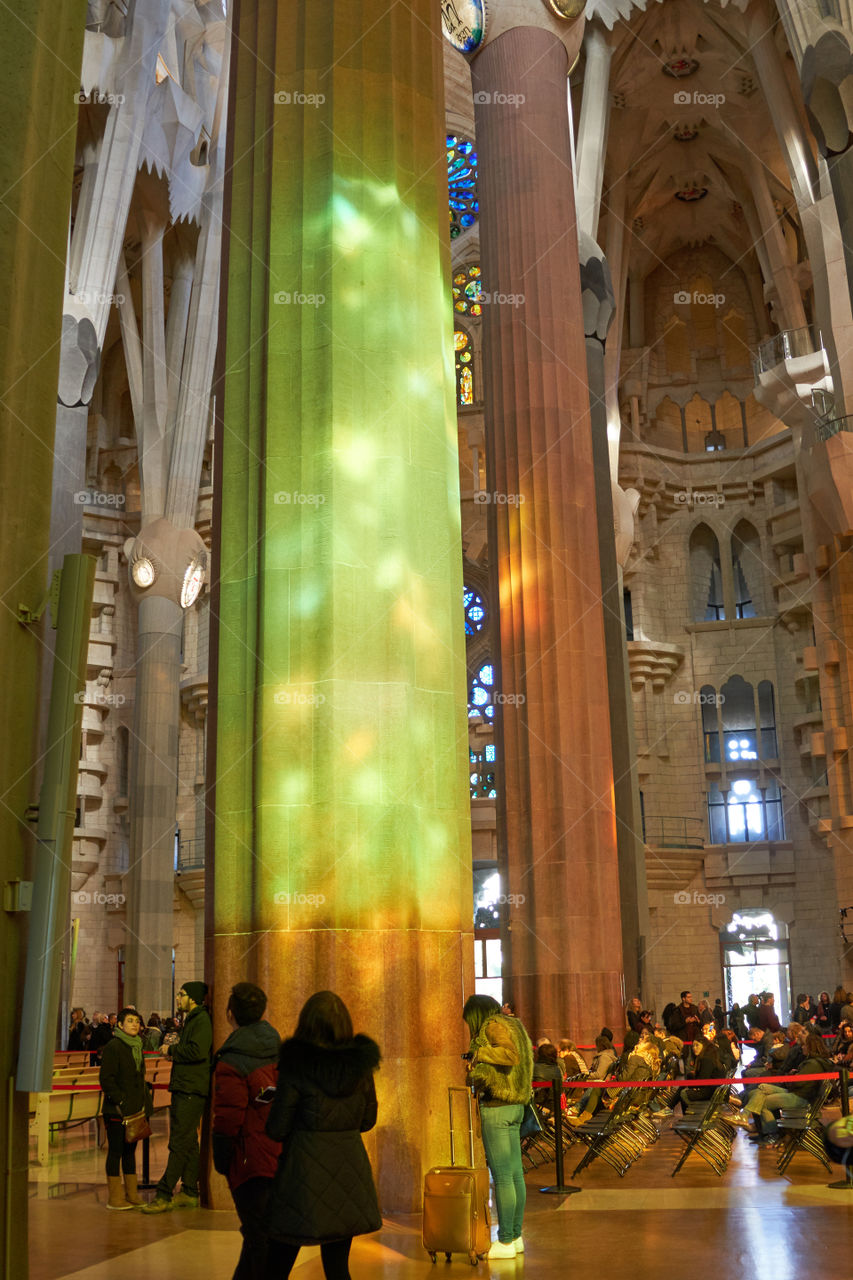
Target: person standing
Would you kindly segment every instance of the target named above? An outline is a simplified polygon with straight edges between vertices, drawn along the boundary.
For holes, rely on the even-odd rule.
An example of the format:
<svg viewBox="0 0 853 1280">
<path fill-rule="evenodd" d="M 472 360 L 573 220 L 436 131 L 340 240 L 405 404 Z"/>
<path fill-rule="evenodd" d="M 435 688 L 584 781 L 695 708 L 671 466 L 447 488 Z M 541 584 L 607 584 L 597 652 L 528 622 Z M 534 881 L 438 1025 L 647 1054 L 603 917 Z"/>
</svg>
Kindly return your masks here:
<svg viewBox="0 0 853 1280">
<path fill-rule="evenodd" d="M 758 1024 L 762 1030 L 776 1032 L 782 1028 L 775 1010 L 775 998 L 773 994 L 768 992 L 764 996 L 759 1013 Z"/>
<path fill-rule="evenodd" d="M 685 1059 L 688 1055 L 688 1049 L 701 1033 L 701 1023 L 699 1009 L 693 1003 L 692 993 L 687 990 L 681 992 L 679 1004 L 671 1016 L 668 1030 L 684 1042 L 685 1046 Z"/>
<path fill-rule="evenodd" d="M 107 1209 L 128 1210 L 144 1204 L 138 1193 L 135 1157 L 136 1142 L 126 1142 L 125 1119 L 143 1110 L 148 1118 L 152 1111 L 151 1089 L 146 1082 L 142 1043 L 140 1038 L 141 1018 L 135 1010 L 126 1007 L 119 1012 L 114 1033 L 103 1049 L 99 1080 L 104 1095 L 103 1116 L 107 1139 L 106 1173 L 108 1189 Z"/>
<path fill-rule="evenodd" d="M 238 983 L 231 990 L 226 1013 L 232 1032 L 214 1057 L 212 1147 L 215 1170 L 227 1178 L 241 1225 L 243 1248 L 232 1280 L 264 1280 L 266 1266 L 267 1240 L 265 1221 L 270 1190 L 282 1147 L 264 1132 L 277 1082 L 277 1065 L 281 1044 L 279 1034 L 263 1017 L 268 1000 L 264 991 L 252 983 Z"/>
<path fill-rule="evenodd" d="M 351 1017 L 344 1002 L 334 992 L 320 991 L 311 996 L 302 1009 L 294 1035 L 283 1043 L 279 1058 L 277 1090 L 266 1126 L 267 1136 L 283 1145 L 268 1204 L 267 1225 L 268 1234 L 267 1275 L 270 1280 L 282 1280 L 290 1274 L 302 1245 L 319 1245 L 326 1280 L 349 1280 L 348 1259 L 353 1236 L 377 1231 L 382 1224 L 371 1169 L 361 1135 L 374 1127 L 378 1115 L 373 1075 L 380 1063 L 379 1046 L 366 1035 L 354 1035 Z"/>
<path fill-rule="evenodd" d="M 210 1017 L 203 1003 L 208 990 L 204 982 L 189 982 L 182 985 L 177 997 L 178 1010 L 185 1016 L 180 1038 L 175 1042 L 161 1047 L 160 1054 L 170 1059 L 173 1064 L 170 1080 L 171 1102 L 169 1110 L 170 1120 L 169 1157 L 165 1171 L 157 1185 L 155 1198 L 142 1209 L 142 1213 L 161 1213 L 179 1207 L 197 1208 L 199 1204 L 198 1176 L 200 1158 L 198 1128 L 210 1090 L 212 1033 Z M 174 1189 L 180 1179 L 182 1185 L 180 1194 L 173 1197 Z"/>
<path fill-rule="evenodd" d="M 533 1053 L 531 1041 L 521 1022 L 502 1015 L 497 1001 L 485 995 L 472 995 L 466 1002 L 462 1015 L 470 1033 L 469 1081 L 479 1096 L 483 1141 L 487 1162 L 494 1184 L 498 1223 L 498 1239 L 492 1244 L 488 1258 L 511 1258 L 524 1252 L 522 1233 L 526 1191 L 521 1155 L 520 1128 L 525 1106 L 532 1099 Z"/>
</svg>

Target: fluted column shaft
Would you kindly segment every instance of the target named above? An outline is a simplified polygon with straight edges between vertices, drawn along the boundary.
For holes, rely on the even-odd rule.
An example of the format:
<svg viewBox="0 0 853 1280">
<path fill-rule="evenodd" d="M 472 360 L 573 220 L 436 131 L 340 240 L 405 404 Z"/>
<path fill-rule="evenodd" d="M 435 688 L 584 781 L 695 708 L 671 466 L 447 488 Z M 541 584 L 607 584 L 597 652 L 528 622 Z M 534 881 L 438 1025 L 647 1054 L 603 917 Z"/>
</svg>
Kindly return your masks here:
<svg viewBox="0 0 853 1280">
<path fill-rule="evenodd" d="M 519 27 L 492 41 L 472 65 L 480 168 L 481 260 L 488 292 L 525 299 L 521 305 L 494 303 L 485 309 L 484 348 L 487 458 L 493 591 L 500 604 L 498 747 L 502 770 L 499 798 L 499 842 L 513 905 L 504 939 L 511 990 L 521 1015 L 540 1033 L 588 1036 L 621 1013 L 621 933 L 605 655 L 589 407 L 566 99 L 567 55 L 554 34 Z"/>
<path fill-rule="evenodd" d="M 234 981 L 256 980 L 270 993 L 269 1020 L 289 1034 L 308 995 L 330 987 L 346 1001 L 358 1027 L 382 1046 L 378 1129 L 369 1139 L 384 1209 L 420 1207 L 423 1167 L 449 1156 L 445 1088 L 461 1078 L 462 1003 L 473 987 L 473 926 L 457 438 L 454 398 L 440 12 L 432 0 L 388 7 L 386 0 L 359 0 L 331 7 L 242 0 L 235 14 L 231 148 L 228 163 L 224 398 L 217 395 L 218 581 L 213 600 L 209 768 L 216 808 L 206 898 L 209 968 L 219 1012 Z"/>
</svg>

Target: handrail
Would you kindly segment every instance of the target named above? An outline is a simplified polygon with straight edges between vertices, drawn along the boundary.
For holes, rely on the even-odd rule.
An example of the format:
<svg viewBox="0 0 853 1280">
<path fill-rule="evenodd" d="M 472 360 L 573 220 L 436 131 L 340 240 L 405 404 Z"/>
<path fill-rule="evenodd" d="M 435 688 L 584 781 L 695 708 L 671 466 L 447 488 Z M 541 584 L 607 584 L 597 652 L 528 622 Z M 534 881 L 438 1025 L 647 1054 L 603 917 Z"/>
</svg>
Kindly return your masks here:
<svg viewBox="0 0 853 1280">
<path fill-rule="evenodd" d="M 644 826 L 644 842 L 660 848 L 680 848 L 699 849 L 704 848 L 704 819 L 677 815 L 646 816 Z"/>
<path fill-rule="evenodd" d="M 853 415 L 828 419 L 816 421 L 816 431 L 818 439 L 824 441 L 841 432 L 853 432 Z"/>
<path fill-rule="evenodd" d="M 821 333 L 815 326 L 805 326 L 797 329 L 785 330 L 759 344 L 753 360 L 753 365 L 756 376 L 771 369 L 789 359 L 812 354 L 823 349 Z"/>
</svg>

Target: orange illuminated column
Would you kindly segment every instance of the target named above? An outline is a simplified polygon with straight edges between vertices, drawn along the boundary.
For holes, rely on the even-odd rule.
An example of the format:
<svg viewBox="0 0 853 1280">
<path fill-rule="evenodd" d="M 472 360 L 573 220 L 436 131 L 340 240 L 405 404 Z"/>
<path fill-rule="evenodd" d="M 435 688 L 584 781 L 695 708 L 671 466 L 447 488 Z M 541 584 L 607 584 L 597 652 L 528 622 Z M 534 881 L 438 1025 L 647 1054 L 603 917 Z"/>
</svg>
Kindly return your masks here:
<svg viewBox="0 0 853 1280">
<path fill-rule="evenodd" d="M 603 1024 L 622 1026 L 622 957 L 618 867 L 593 460 L 567 105 L 568 49 L 556 30 L 522 27 L 506 30 L 488 43 L 472 65 L 478 151 L 482 279 L 491 303 L 484 307 L 485 418 L 493 588 L 500 606 L 500 651 L 495 673 L 498 689 L 499 839 L 510 901 L 504 938 L 509 986 L 520 1015 L 534 1031 L 554 1037 L 567 1031 L 588 1041 Z"/>
<path fill-rule="evenodd" d="M 219 489 L 214 688 L 209 772 L 208 980 L 213 980 L 217 1042 L 225 1038 L 224 1000 L 236 980 L 258 981 L 270 995 L 269 1019 L 289 1035 L 305 999 L 317 989 L 335 989 L 382 1050 L 379 1123 L 372 1149 L 384 1208 L 419 1207 L 423 1168 L 448 1156 L 445 1085 L 462 1079 L 459 1053 L 467 1044 L 460 1010 L 474 983 L 463 597 L 439 7 L 431 0 L 389 6 L 385 0 L 356 0 L 343 6 L 241 2 L 235 14 L 229 173 L 223 397 L 216 450 Z"/>
</svg>

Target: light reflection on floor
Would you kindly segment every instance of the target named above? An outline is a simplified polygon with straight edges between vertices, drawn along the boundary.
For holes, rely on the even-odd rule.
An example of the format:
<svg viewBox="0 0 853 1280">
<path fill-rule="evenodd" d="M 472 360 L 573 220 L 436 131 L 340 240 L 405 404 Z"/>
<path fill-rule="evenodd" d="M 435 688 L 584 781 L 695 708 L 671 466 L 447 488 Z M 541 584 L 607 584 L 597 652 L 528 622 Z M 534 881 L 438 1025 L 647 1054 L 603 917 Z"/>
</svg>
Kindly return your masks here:
<svg viewBox="0 0 853 1280">
<path fill-rule="evenodd" d="M 433 1267 L 421 1244 L 419 1215 L 404 1215 L 386 1221 L 380 1234 L 355 1241 L 351 1261 L 352 1280 L 412 1280 L 416 1278 L 526 1274 L 533 1280 L 565 1280 L 568 1259 L 628 1268 L 632 1280 L 657 1280 L 678 1259 L 703 1256 L 733 1273 L 779 1280 L 849 1280 L 853 1241 L 853 1193 L 827 1190 L 826 1184 L 841 1174 L 830 1175 L 810 1156 L 796 1156 L 789 1179 L 778 1178 L 772 1149 L 757 1150 L 739 1136 L 727 1175 L 721 1180 L 699 1162 L 688 1162 L 675 1180 L 669 1176 L 679 1149 L 677 1138 L 667 1132 L 621 1180 L 604 1165 L 595 1164 L 578 1180 L 584 1193 L 565 1198 L 539 1195 L 536 1188 L 554 1181 L 553 1165 L 530 1173 L 525 1254 L 514 1261 L 471 1268 L 464 1256 Z M 235 1213 L 177 1210 L 159 1217 L 105 1211 L 104 1152 L 97 1147 L 90 1125 L 63 1136 L 53 1148 L 47 1169 L 30 1168 L 30 1280 L 201 1280 L 230 1280 L 241 1245 Z M 323 1273 L 317 1249 L 304 1249 L 293 1272 L 303 1280 L 320 1280 Z M 165 1157 L 165 1139 L 158 1122 L 151 1145 L 151 1174 L 158 1177 Z M 568 1178 L 581 1152 L 567 1159 Z"/>
</svg>

